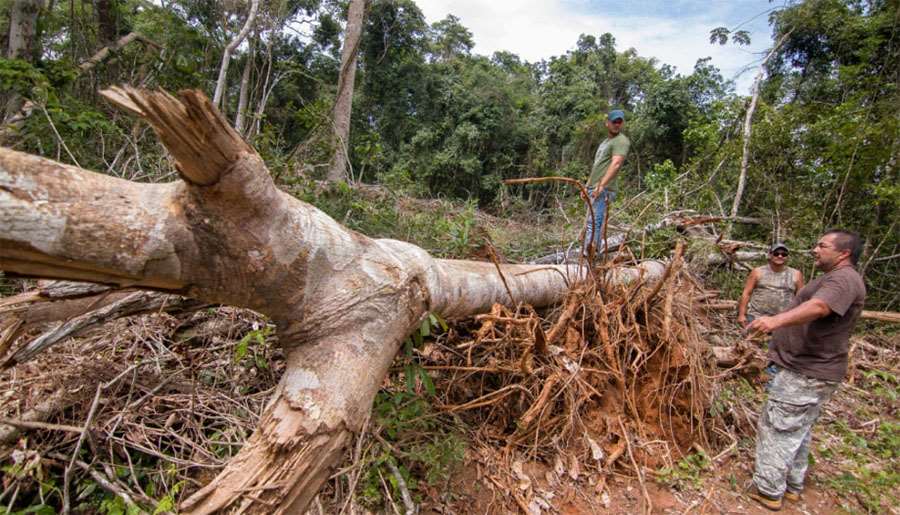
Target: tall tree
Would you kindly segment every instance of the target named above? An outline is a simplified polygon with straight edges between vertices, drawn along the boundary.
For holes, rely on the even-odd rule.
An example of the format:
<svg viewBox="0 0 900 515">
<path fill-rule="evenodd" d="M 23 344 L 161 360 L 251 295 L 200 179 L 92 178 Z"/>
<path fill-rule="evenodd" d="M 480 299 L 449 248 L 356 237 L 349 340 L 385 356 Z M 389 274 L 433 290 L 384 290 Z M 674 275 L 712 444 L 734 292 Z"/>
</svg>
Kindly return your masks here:
<svg viewBox="0 0 900 515">
<path fill-rule="evenodd" d="M 43 0 L 13 0 L 10 6 L 8 36 L 6 43 L 6 58 L 23 60 L 32 63 L 36 62 L 39 54 L 39 43 L 36 36 L 38 16 L 43 4 Z M 0 94 L 0 102 L 4 109 L 2 121 L 4 126 L 11 117 L 17 116 L 25 103 L 25 99 L 19 94 L 13 93 L 9 95 Z"/>
<path fill-rule="evenodd" d="M 43 6 L 43 0 L 13 0 L 10 4 L 8 38 L 6 45 L 6 59 L 21 59 L 32 63 L 36 61 L 39 54 L 38 43 L 36 36 L 38 15 Z"/>
<path fill-rule="evenodd" d="M 251 0 L 249 12 L 245 23 L 240 31 L 228 44 L 224 50 L 220 66 L 214 94 L 213 103 L 217 106 L 221 106 L 224 93 L 227 83 L 227 74 L 232 54 L 249 34 L 254 24 L 259 5 L 259 0 Z"/>
<path fill-rule="evenodd" d="M 348 17 L 341 57 L 341 67 L 338 82 L 338 89 L 332 117 L 334 129 L 334 141 L 335 151 L 327 177 L 328 181 L 335 182 L 347 179 L 347 174 L 349 151 L 349 139 L 353 92 L 355 80 L 357 58 L 359 50 L 365 11 L 366 0 L 351 0 L 348 12 Z"/>
<path fill-rule="evenodd" d="M 746 112 L 743 129 L 743 147 L 740 171 L 737 188 L 731 210 L 731 217 L 736 217 L 741 203 L 746 183 L 749 159 L 750 155 L 750 143 L 752 132 L 752 119 L 759 99 L 760 85 L 763 79 L 765 71 L 765 67 L 770 58 L 775 55 L 779 48 L 790 35 L 789 31 L 779 39 L 771 50 L 767 54 L 760 66 L 759 71 L 754 81 L 751 91 L 751 98 Z"/>
</svg>

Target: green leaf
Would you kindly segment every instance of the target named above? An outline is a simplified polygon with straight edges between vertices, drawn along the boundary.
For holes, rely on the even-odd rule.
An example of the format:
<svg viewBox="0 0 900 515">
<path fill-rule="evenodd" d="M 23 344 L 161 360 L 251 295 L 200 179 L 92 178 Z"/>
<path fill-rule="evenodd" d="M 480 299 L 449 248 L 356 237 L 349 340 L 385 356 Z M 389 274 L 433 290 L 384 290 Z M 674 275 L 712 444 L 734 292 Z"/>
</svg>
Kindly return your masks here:
<svg viewBox="0 0 900 515">
<path fill-rule="evenodd" d="M 233 363 L 239 363 L 247 353 L 251 334 L 247 334 L 239 341 L 235 348 L 234 355 Z"/>
<path fill-rule="evenodd" d="M 416 383 L 415 379 L 417 374 L 413 364 L 408 364 L 404 366 L 404 374 L 407 391 L 411 394 L 415 394 L 415 387 Z"/>
<path fill-rule="evenodd" d="M 171 495 L 167 495 L 161 499 L 157 504 L 152 514 L 157 515 L 168 512 L 174 512 L 176 507 L 174 497 Z"/>
<path fill-rule="evenodd" d="M 428 394 L 432 396 L 436 396 L 436 390 L 434 384 L 427 371 L 422 366 L 417 367 L 419 375 L 424 386 Z"/>
</svg>

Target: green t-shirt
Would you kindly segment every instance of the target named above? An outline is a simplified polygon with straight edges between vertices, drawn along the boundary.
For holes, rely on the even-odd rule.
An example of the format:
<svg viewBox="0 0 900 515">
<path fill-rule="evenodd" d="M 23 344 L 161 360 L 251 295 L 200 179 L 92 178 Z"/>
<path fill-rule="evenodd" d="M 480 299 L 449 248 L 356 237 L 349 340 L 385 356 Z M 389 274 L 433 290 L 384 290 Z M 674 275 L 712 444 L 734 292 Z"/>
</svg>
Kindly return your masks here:
<svg viewBox="0 0 900 515">
<path fill-rule="evenodd" d="M 613 138 L 606 138 L 599 146 L 596 152 L 587 186 L 591 187 L 597 185 L 605 174 L 608 168 L 613 156 L 627 156 L 630 146 L 630 140 L 622 133 L 619 134 Z M 616 176 L 605 188 L 610 191 L 615 191 Z"/>
</svg>

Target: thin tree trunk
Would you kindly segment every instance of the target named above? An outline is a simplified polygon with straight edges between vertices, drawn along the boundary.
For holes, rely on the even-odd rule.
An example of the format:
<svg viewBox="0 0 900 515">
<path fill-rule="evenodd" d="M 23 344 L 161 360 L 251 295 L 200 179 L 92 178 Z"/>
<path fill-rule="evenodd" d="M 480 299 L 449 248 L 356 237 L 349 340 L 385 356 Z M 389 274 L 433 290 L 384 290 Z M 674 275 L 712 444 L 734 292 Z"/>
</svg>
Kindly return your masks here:
<svg viewBox="0 0 900 515">
<path fill-rule="evenodd" d="M 36 32 L 38 15 L 43 4 L 42 0 L 14 0 L 10 9 L 9 30 L 6 57 L 10 59 L 20 59 L 30 62 L 35 62 L 39 54 L 36 44 Z"/>
<path fill-rule="evenodd" d="M 42 0 L 13 0 L 9 14 L 9 31 L 6 43 L 6 51 L 5 58 L 10 59 L 21 59 L 31 63 L 36 62 L 39 54 L 36 35 L 38 15 L 43 4 Z M 3 109 L 3 118 L 4 122 L 12 117 L 22 109 L 26 101 L 22 96 L 16 93 L 0 94 L 0 105 Z"/>
<path fill-rule="evenodd" d="M 272 79 L 272 69 L 273 43 L 272 38 L 268 38 L 266 45 L 266 58 L 265 71 L 262 75 L 262 86 L 258 88 L 258 100 L 253 119 L 248 129 L 246 137 L 250 141 L 256 134 L 260 134 L 261 120 L 264 113 L 268 97 L 275 84 L 278 81 L 273 81 L 272 85 L 269 84 Z"/>
<path fill-rule="evenodd" d="M 765 65 L 790 35 L 792 31 L 789 31 L 780 38 L 764 59 L 760 65 L 759 71 L 754 81 L 751 91 L 751 100 L 745 115 L 743 130 L 743 146 L 740 172 L 737 189 L 731 211 L 730 215 L 733 217 L 737 215 L 746 185 L 746 181 L 750 152 L 750 145 L 752 130 L 752 118 L 756 108 L 758 101 L 760 86 L 765 73 Z"/>
<path fill-rule="evenodd" d="M 242 73 L 241 86 L 237 111 L 234 128 L 239 134 L 244 134 L 244 128 L 249 96 L 249 88 L 251 72 L 253 66 L 255 53 L 255 40 L 251 40 L 246 62 Z"/>
<path fill-rule="evenodd" d="M 334 145 L 335 149 L 330 169 L 327 175 L 328 181 L 335 182 L 348 179 L 347 171 L 349 150 L 348 148 L 352 107 L 352 99 L 355 79 L 356 65 L 365 9 L 365 0 L 351 0 L 349 8 L 345 39 L 342 50 L 341 67 L 339 76 L 337 96 L 333 112 L 334 136 Z"/>
<path fill-rule="evenodd" d="M 256 16 L 259 4 L 259 0 L 251 0 L 251 5 L 247 20 L 238 35 L 228 44 L 224 50 L 213 100 L 213 104 L 220 108 L 227 81 L 227 73 L 230 61 L 231 55 L 234 51 L 248 35 L 255 21 Z"/>
<path fill-rule="evenodd" d="M 117 30 L 117 21 L 114 11 L 116 2 L 113 0 L 95 0 L 95 6 L 98 24 L 98 35 L 101 43 L 107 46 L 113 42 L 116 36 Z"/>
<path fill-rule="evenodd" d="M 436 259 L 417 246 L 394 240 L 375 240 L 345 228 L 320 211 L 277 189 L 262 160 L 200 91 L 185 91 L 177 98 L 161 92 L 115 89 L 102 92 L 105 97 L 148 121 L 173 158 L 183 180 L 166 184 L 137 184 L 0 147 L 0 269 L 25 275 L 86 281 L 176 293 L 202 301 L 246 307 L 268 315 L 276 325 L 286 360 L 285 372 L 252 437 L 219 476 L 181 505 L 183 513 L 211 513 L 230 509 L 258 513 L 303 513 L 360 425 L 403 339 L 431 312 L 450 318 L 488 311 L 494 303 L 508 303 L 510 297 L 537 307 L 559 302 L 586 270 L 575 266 L 495 265 L 491 263 Z M 607 280 L 625 282 L 661 277 L 664 265 L 650 261 L 637 268 L 613 268 Z"/>
</svg>

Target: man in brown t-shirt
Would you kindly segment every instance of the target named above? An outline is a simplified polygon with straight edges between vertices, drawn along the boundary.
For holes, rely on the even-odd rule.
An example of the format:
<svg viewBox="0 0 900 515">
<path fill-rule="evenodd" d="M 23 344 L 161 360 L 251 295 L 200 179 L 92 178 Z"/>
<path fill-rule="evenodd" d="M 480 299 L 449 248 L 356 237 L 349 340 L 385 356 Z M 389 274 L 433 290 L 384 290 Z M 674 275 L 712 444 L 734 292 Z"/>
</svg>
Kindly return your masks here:
<svg viewBox="0 0 900 515">
<path fill-rule="evenodd" d="M 822 405 L 828 401 L 847 372 L 849 336 L 862 310 L 866 292 L 862 278 L 854 268 L 863 248 L 859 234 L 843 230 L 830 230 L 821 237 L 813 251 L 816 267 L 824 273 L 799 291 L 785 311 L 776 315 L 757 318 L 747 326 L 747 332 L 774 333 L 768 357 L 776 366 L 777 372 L 769 384 L 769 394 L 758 422 L 756 461 L 754 476 L 755 491 L 749 496 L 771 510 L 780 510 L 784 499 L 799 500 L 807 468 L 811 428 L 818 417 Z"/>
</svg>

